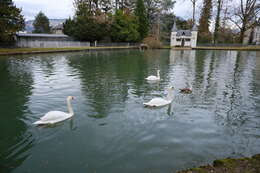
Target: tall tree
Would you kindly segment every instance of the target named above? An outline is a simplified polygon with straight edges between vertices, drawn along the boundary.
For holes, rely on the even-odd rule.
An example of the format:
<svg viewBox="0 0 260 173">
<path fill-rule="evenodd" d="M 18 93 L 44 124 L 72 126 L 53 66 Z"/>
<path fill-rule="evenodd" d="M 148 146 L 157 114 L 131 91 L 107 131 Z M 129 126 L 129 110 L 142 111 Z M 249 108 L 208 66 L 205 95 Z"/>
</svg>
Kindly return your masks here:
<svg viewBox="0 0 260 173">
<path fill-rule="evenodd" d="M 192 2 L 193 10 L 192 24 L 194 25 L 195 23 L 195 12 L 196 4 L 197 0 L 189 0 Z"/>
<path fill-rule="evenodd" d="M 24 19 L 22 15 L 21 14 L 21 9 L 17 8 L 12 1 L 13 0 L 1 0 L 0 3 L 0 42 L 5 42 L 14 40 L 13 39 L 13 35 L 17 32 L 24 29 L 25 25 Z"/>
<path fill-rule="evenodd" d="M 114 16 L 113 22 L 111 28 L 111 36 L 113 41 L 126 42 L 135 42 L 141 39 L 138 31 L 138 26 L 136 21 L 136 17 L 132 15 L 127 13 L 123 13 L 123 11 L 121 10 L 117 10 L 115 15 Z"/>
<path fill-rule="evenodd" d="M 108 32 L 108 25 L 106 20 L 106 16 L 105 12 L 102 13 L 101 11 L 97 10 L 93 10 L 93 4 L 99 9 L 99 5 L 95 5 L 97 3 L 101 1 L 74 0 L 75 11 L 75 15 L 73 19 L 67 19 L 64 24 L 64 30 L 63 28 L 64 33 L 76 39 L 76 40 L 85 41 L 98 41 L 104 39 Z"/>
<path fill-rule="evenodd" d="M 218 39 L 218 34 L 220 26 L 220 15 L 222 7 L 222 0 L 217 0 L 217 12 L 215 22 L 214 36 L 213 39 L 214 43 L 216 43 Z"/>
<path fill-rule="evenodd" d="M 49 19 L 45 15 L 44 13 L 40 11 L 35 18 L 34 22 L 33 23 L 34 28 L 33 33 L 50 33 L 50 26 Z"/>
<path fill-rule="evenodd" d="M 147 36 L 149 27 L 147 15 L 146 8 L 145 8 L 143 0 L 137 0 L 136 4 L 135 13 L 135 14 L 137 18 L 138 31 L 140 36 L 140 40 L 142 40 Z"/>
<path fill-rule="evenodd" d="M 212 0 L 204 0 L 200 18 L 199 23 L 198 32 L 199 30 L 199 36 L 198 40 L 204 42 L 208 42 L 212 39 L 211 38 L 209 30 L 210 21 L 212 14 Z"/>
<path fill-rule="evenodd" d="M 260 16 L 259 17 L 260 9 L 260 4 L 259 0 L 240 0 L 240 1 L 234 9 L 229 18 L 239 29 L 240 31 L 239 41 L 242 43 L 244 38 L 245 31 L 249 29 L 256 24 L 257 20 L 259 20 Z"/>
</svg>

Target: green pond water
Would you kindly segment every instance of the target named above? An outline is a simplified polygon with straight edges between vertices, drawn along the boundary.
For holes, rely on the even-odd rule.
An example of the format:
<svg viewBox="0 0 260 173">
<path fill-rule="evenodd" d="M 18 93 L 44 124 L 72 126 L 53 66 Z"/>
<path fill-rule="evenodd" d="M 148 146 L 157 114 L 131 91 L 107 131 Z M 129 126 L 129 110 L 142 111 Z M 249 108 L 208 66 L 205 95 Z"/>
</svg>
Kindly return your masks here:
<svg viewBox="0 0 260 173">
<path fill-rule="evenodd" d="M 29 173 L 83 172 L 92 173 L 138 172 L 143 173 L 168 173 L 209 163 L 216 159 L 231 157 L 251 156 L 260 152 L 260 52 L 234 51 L 192 51 L 154 50 L 142 52 L 138 50 L 120 50 L 116 51 L 106 51 L 31 55 L 0 57 L 0 172 Z M 53 126 L 43 127 L 38 127 L 32 124 L 47 112 L 53 110 L 67 111 L 65 98 L 70 95 L 76 96 L 72 103 L 75 114 L 73 118 Z M 166 95 L 165 88 L 175 86 L 174 99 L 171 105 L 157 109 L 144 108 L 143 103 L 155 97 Z M 158 67 L 161 71 L 161 81 L 157 83 L 149 83 L 144 79 L 149 75 L 156 74 Z M 194 93 L 187 95 L 178 93 L 178 89 L 192 85 Z"/>
</svg>

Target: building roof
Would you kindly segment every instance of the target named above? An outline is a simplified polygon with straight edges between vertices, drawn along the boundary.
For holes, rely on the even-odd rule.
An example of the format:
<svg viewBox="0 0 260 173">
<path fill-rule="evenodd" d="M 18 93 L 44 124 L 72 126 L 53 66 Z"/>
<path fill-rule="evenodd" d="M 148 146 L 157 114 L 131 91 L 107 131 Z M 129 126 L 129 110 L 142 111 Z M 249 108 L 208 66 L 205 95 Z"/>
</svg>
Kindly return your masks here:
<svg viewBox="0 0 260 173">
<path fill-rule="evenodd" d="M 17 33 L 16 36 L 21 37 L 47 37 L 51 38 L 49 37 L 54 38 L 69 38 L 69 36 L 62 34 L 36 34 L 22 33 Z"/>
<path fill-rule="evenodd" d="M 178 30 L 176 36 L 191 36 L 192 35 L 190 30 Z"/>
<path fill-rule="evenodd" d="M 63 28 L 63 24 L 59 24 L 55 26 L 54 25 L 53 29 L 58 30 L 62 30 Z"/>
<path fill-rule="evenodd" d="M 197 25 L 195 23 L 192 28 L 192 31 L 198 31 Z"/>
<path fill-rule="evenodd" d="M 176 21 L 175 20 L 172 28 L 172 31 L 177 31 L 178 30 L 176 25 Z"/>
</svg>

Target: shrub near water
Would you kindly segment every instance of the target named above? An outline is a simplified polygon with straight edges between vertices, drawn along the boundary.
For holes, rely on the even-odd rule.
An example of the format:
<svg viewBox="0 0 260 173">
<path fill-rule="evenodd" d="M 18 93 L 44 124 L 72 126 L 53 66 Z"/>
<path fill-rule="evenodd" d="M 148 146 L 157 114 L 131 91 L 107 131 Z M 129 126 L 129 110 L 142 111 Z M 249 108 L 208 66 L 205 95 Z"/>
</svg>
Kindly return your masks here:
<svg viewBox="0 0 260 173">
<path fill-rule="evenodd" d="M 143 41 L 143 43 L 148 45 L 150 49 L 151 48 L 154 49 L 159 48 L 163 47 L 162 46 L 161 42 L 157 38 L 153 36 L 148 36 L 150 37 L 146 37 Z"/>
</svg>

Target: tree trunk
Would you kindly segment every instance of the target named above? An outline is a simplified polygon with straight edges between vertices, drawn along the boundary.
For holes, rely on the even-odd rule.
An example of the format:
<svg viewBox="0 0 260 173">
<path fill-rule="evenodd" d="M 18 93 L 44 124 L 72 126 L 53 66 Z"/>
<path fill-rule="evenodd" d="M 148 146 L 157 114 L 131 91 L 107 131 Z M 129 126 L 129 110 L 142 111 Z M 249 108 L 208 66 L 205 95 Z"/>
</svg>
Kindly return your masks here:
<svg viewBox="0 0 260 173">
<path fill-rule="evenodd" d="M 215 24 L 214 36 L 213 40 L 214 44 L 218 42 L 218 36 L 219 28 L 220 24 L 219 26 L 220 19 L 221 5 L 222 1 L 221 3 L 221 0 L 218 0 L 217 3 L 218 3 L 217 12 Z"/>
<path fill-rule="evenodd" d="M 244 36 L 246 29 L 244 22 L 243 25 L 240 31 L 240 35 L 239 40 L 240 43 L 243 43 Z"/>
<path fill-rule="evenodd" d="M 193 16 L 192 23 L 194 26 L 195 22 L 195 7 L 196 3 L 195 5 L 196 1 L 195 0 L 191 3 L 193 3 Z"/>
</svg>

